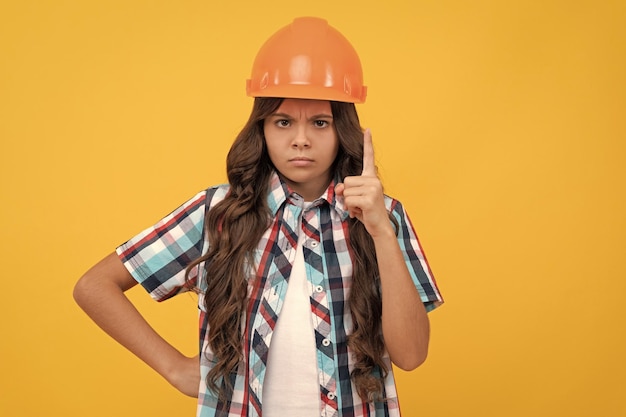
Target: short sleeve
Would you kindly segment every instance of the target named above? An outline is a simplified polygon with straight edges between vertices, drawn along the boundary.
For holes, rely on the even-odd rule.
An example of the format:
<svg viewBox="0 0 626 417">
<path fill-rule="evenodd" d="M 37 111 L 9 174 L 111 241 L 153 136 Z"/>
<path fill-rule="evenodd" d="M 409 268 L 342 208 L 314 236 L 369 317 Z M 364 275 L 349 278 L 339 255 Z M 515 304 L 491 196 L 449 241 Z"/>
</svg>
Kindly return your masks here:
<svg viewBox="0 0 626 417">
<path fill-rule="evenodd" d="M 427 311 L 431 311 L 443 303 L 443 299 L 440 293 L 417 236 L 408 215 L 399 201 L 395 200 L 391 200 L 390 205 L 390 211 L 398 223 L 397 238 L 410 274 L 414 282 Z"/>
<path fill-rule="evenodd" d="M 162 301 L 194 287 L 186 283 L 185 270 L 188 265 L 202 254 L 203 248 L 203 241 L 204 217 L 206 209 L 206 191 L 202 191 L 189 200 L 151 227 L 146 229 L 117 248 L 116 252 L 123 263 L 135 280 L 143 286 L 155 300 Z"/>
</svg>

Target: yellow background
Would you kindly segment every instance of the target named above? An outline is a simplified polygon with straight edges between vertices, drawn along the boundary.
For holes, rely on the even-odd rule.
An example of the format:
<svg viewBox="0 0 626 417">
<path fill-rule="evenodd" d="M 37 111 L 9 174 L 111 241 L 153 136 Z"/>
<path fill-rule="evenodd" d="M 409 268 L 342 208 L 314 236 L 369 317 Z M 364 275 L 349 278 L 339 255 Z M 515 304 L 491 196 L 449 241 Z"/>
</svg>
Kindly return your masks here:
<svg viewBox="0 0 626 417">
<path fill-rule="evenodd" d="M 0 165 L 1 191 L 0 416 L 192 416 L 196 406 L 94 326 L 72 301 L 72 287 L 81 274 L 118 244 L 148 226 L 201 189 L 224 181 L 224 155 L 252 105 L 243 88 L 255 53 L 265 38 L 298 15 L 324 16 L 351 40 L 362 57 L 370 97 L 359 109 L 363 124 L 373 130 L 377 162 L 387 190 L 407 206 L 447 303 L 431 314 L 432 342 L 429 360 L 417 371 L 398 374 L 404 416 L 626 416 L 625 190 L 626 136 L 626 3 L 622 1 L 312 1 L 4 1 L 0 4 Z M 129 294 L 151 323 L 190 356 L 196 348 L 196 309 L 192 295 L 157 305 L 138 287 Z"/>
</svg>

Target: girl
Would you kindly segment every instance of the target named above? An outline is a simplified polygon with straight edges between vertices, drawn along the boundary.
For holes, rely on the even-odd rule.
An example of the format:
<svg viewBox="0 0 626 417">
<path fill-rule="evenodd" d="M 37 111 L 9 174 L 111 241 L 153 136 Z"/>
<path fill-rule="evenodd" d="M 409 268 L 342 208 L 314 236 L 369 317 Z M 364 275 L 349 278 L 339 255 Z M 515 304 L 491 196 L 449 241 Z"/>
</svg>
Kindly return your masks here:
<svg viewBox="0 0 626 417">
<path fill-rule="evenodd" d="M 405 211 L 398 201 L 384 195 L 376 172 L 371 134 L 361 129 L 354 103 L 363 102 L 366 95 L 359 58 L 349 42 L 323 19 L 301 17 L 272 36 L 258 52 L 246 90 L 255 100 L 249 120 L 234 142 L 227 158 L 228 185 L 215 186 L 199 193 L 169 215 L 124 244 L 89 270 L 75 286 L 75 300 L 98 325 L 185 394 L 198 397 L 198 416 L 399 416 L 399 409 L 391 363 L 410 371 L 426 360 L 429 338 L 429 323 L 426 313 L 443 302 Z M 189 289 L 198 293 L 201 352 L 199 357 L 186 358 L 152 329 L 123 293 L 139 282 L 159 302 Z"/>
</svg>

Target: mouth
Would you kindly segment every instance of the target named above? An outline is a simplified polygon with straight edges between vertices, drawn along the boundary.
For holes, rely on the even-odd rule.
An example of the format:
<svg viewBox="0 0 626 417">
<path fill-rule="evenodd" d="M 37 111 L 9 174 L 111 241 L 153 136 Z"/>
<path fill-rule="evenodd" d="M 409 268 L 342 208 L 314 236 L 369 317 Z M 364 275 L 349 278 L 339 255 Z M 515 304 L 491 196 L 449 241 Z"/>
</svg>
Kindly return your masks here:
<svg viewBox="0 0 626 417">
<path fill-rule="evenodd" d="M 314 161 L 310 158 L 299 156 L 300 157 L 295 157 L 288 160 L 289 163 L 296 167 L 308 167 L 312 165 Z"/>
</svg>

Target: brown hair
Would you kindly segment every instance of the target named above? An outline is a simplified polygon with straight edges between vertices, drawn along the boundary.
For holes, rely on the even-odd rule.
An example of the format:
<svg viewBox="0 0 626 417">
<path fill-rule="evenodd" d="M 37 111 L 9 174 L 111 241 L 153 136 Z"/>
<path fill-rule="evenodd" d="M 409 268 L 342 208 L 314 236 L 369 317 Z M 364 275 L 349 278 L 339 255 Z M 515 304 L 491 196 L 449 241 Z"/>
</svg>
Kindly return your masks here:
<svg viewBox="0 0 626 417">
<path fill-rule="evenodd" d="M 274 169 L 266 149 L 263 130 L 264 120 L 279 108 L 282 98 L 256 98 L 248 121 L 233 143 L 227 158 L 227 173 L 231 191 L 206 214 L 205 229 L 209 242 L 209 251 L 190 265 L 187 271 L 204 261 L 208 278 L 204 304 L 207 312 L 209 345 L 217 360 L 207 376 L 207 386 L 224 400 L 232 390 L 231 373 L 235 371 L 241 359 L 243 337 L 241 333 L 242 322 L 247 305 L 247 265 L 254 265 L 253 254 L 263 234 L 270 224 L 270 214 L 266 203 L 270 177 Z M 357 219 L 349 219 L 349 244 L 353 258 L 353 273 L 349 304 L 354 328 L 347 341 L 356 361 L 351 377 L 362 400 L 371 401 L 382 398 L 384 379 L 389 371 L 382 358 L 385 349 L 381 323 L 382 305 L 379 289 L 378 268 L 373 241 L 363 225 Z M 334 174 L 342 179 L 347 176 L 360 175 L 362 170 L 363 134 L 354 103 L 331 102 L 334 125 L 340 145 L 334 165 Z M 374 373 L 377 366 L 381 374 Z M 222 380 L 222 388 L 217 384 Z"/>
</svg>

